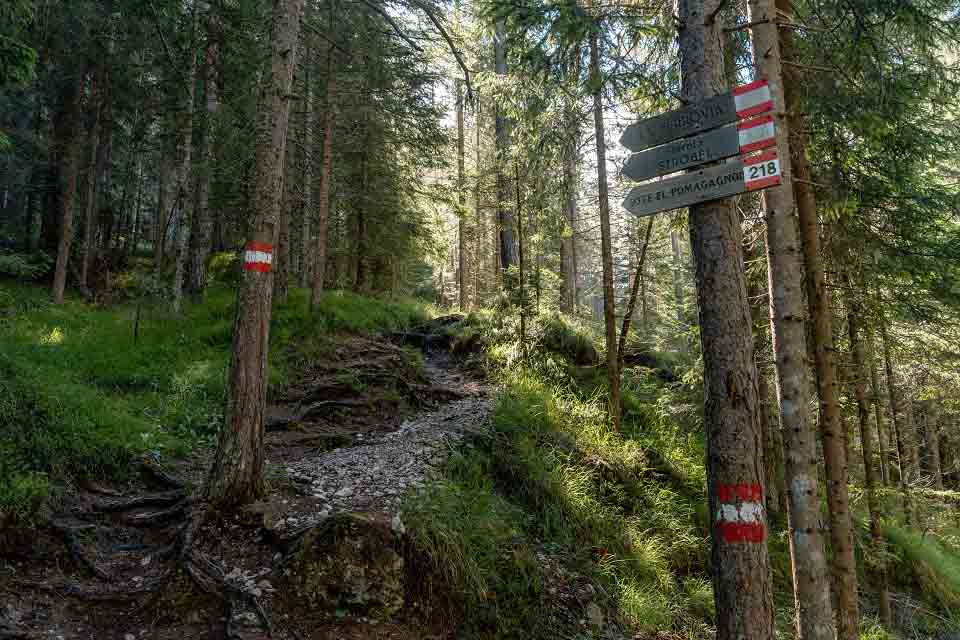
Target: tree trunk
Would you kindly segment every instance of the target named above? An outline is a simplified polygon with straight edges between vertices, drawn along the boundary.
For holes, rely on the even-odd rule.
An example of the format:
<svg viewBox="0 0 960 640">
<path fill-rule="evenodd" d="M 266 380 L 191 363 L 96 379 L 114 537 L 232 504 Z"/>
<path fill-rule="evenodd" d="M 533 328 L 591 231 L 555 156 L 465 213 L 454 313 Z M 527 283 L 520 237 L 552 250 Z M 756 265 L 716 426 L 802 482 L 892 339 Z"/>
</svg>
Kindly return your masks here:
<svg viewBox="0 0 960 640">
<path fill-rule="evenodd" d="M 655 217 L 651 216 L 648 221 L 643 242 L 637 260 L 637 264 L 627 305 L 624 312 L 622 326 L 618 342 L 617 357 L 617 367 L 618 373 L 623 370 L 626 341 L 634 314 L 638 293 L 642 279 L 642 275 Z"/>
<path fill-rule="evenodd" d="M 99 145 L 100 129 L 100 106 L 99 102 L 100 94 L 97 89 L 97 75 L 91 82 L 91 94 L 95 97 L 91 108 L 94 112 L 94 121 L 91 126 L 88 138 L 89 152 L 89 158 L 86 171 L 86 195 L 84 225 L 84 240 L 82 261 L 79 280 L 80 289 L 86 293 L 90 263 L 95 251 L 94 242 L 95 242 L 97 186 L 98 179 L 97 168 L 97 153 Z"/>
<path fill-rule="evenodd" d="M 837 631 L 839 640 L 856 640 L 858 633 L 857 579 L 853 543 L 853 530 L 848 497 L 848 473 L 845 445 L 846 438 L 838 401 L 830 303 L 821 256 L 816 205 L 810 171 L 806 156 L 806 125 L 800 109 L 800 88 L 804 80 L 795 67 L 788 67 L 784 72 L 784 94 L 790 132 L 791 166 L 793 171 L 801 238 L 807 272 L 807 292 L 813 321 L 816 379 L 820 402 L 821 429 L 827 485 L 827 495 L 833 556 L 834 585 L 837 593 Z M 793 59 L 792 33 L 784 28 L 781 32 L 781 52 L 784 58 Z M 790 14 L 789 0 L 777 0 L 777 8 Z"/>
<path fill-rule="evenodd" d="M 318 305 L 323 292 L 326 269 L 326 256 L 330 193 L 330 187 L 332 176 L 334 121 L 334 106 L 336 98 L 337 80 L 333 62 L 333 51 L 331 46 L 328 57 L 325 104 L 323 154 L 318 193 L 318 206 L 316 252 L 314 256 L 313 277 L 311 299 L 311 308 Z"/>
<path fill-rule="evenodd" d="M 560 307 L 565 313 L 574 314 L 576 310 L 577 287 L 576 240 L 578 180 L 577 166 L 580 136 L 580 127 L 577 120 L 575 99 L 570 98 L 565 110 L 565 125 L 567 138 L 561 148 L 563 172 L 564 201 L 563 199 L 564 229 L 560 244 L 560 267 L 563 286 Z M 580 67 L 580 49 L 576 46 L 571 67 L 571 75 L 578 79 Z"/>
<path fill-rule="evenodd" d="M 928 463 L 928 469 L 931 474 L 935 489 L 942 491 L 944 488 L 939 441 L 940 437 L 939 432 L 939 399 L 935 398 L 927 402 L 927 409 L 925 423 L 925 429 L 927 445 Z"/>
<path fill-rule="evenodd" d="M 510 208 L 511 188 L 508 172 L 510 137 L 510 123 L 503 114 L 503 108 L 497 104 L 495 121 L 497 194 L 497 205 L 499 232 L 500 268 L 505 288 L 509 290 L 511 286 L 507 274 L 510 266 L 516 265 L 514 250 L 515 241 L 513 237 L 514 215 Z M 502 19 L 497 19 L 495 26 L 495 70 L 497 75 L 503 77 L 507 76 L 506 55 L 506 41 L 505 26 Z"/>
<path fill-rule="evenodd" d="M 682 262 L 679 233 L 675 230 L 671 230 L 672 270 L 672 280 L 676 310 L 676 320 L 679 326 L 678 335 L 680 341 L 679 348 L 681 352 L 686 353 L 688 348 L 686 331 L 687 329 L 684 312 L 684 295 L 682 283 Z"/>
<path fill-rule="evenodd" d="M 169 208 L 169 187 L 168 183 L 171 171 L 170 163 L 166 157 L 161 145 L 159 164 L 159 168 L 155 234 L 154 245 L 154 267 L 155 273 L 159 277 L 163 264 L 165 244 L 168 232 L 169 222 L 168 212 Z"/>
<path fill-rule="evenodd" d="M 781 165 L 782 183 L 763 191 L 768 285 L 768 311 L 776 373 L 775 379 L 784 459 L 797 637 L 804 640 L 831 640 L 835 636 L 830 588 L 830 578 L 820 522 L 820 491 L 817 468 L 817 451 L 814 424 L 809 410 L 810 398 L 803 296 L 803 266 L 798 235 L 797 210 L 792 183 L 793 172 L 790 144 L 791 123 L 786 118 L 785 84 L 790 80 L 784 76 L 774 0 L 749 0 L 749 21 L 763 21 L 752 29 L 753 48 L 759 73 L 768 79 L 774 104 L 777 155 Z"/>
<path fill-rule="evenodd" d="M 889 473 L 889 460 L 887 452 L 887 440 L 886 429 L 884 424 L 877 363 L 873 332 L 868 327 L 868 338 L 870 381 L 872 393 L 871 397 L 878 441 L 881 477 L 884 486 L 890 485 L 891 480 Z"/>
<path fill-rule="evenodd" d="M 596 22 L 591 28 L 590 41 L 590 84 L 592 88 L 596 147 L 600 225 L 601 231 L 601 257 L 603 273 L 604 318 L 606 339 L 605 343 L 608 374 L 609 396 L 608 410 L 614 429 L 619 432 L 621 419 L 620 381 L 618 368 L 613 265 L 608 188 L 606 168 L 606 156 L 602 92 L 602 82 L 599 55 L 598 30 L 601 26 Z"/>
<path fill-rule="evenodd" d="M 257 140 L 251 234 L 244 256 L 244 273 L 238 293 L 237 318 L 234 326 L 231 365 L 223 428 L 218 436 L 218 449 L 207 481 L 206 496 L 217 506 L 239 505 L 253 500 L 263 493 L 264 441 L 263 415 L 266 403 L 268 353 L 272 295 L 272 272 L 270 267 L 277 215 L 282 186 L 282 175 L 297 38 L 299 33 L 304 0 L 274 0 L 271 34 L 270 69 L 263 77 L 258 104 Z"/>
<path fill-rule="evenodd" d="M 690 206 L 689 223 L 696 273 L 704 370 L 708 488 L 713 539 L 712 558 L 717 640 L 771 640 L 774 636 L 772 589 L 766 539 L 763 448 L 759 420 L 758 388 L 744 270 L 740 224 L 731 198 Z M 723 68 L 721 23 L 706 17 L 716 14 L 721 0 L 679 0 L 679 41 L 683 96 L 687 104 L 695 105 L 726 90 Z"/>
<path fill-rule="evenodd" d="M 315 101 L 311 70 L 313 66 L 313 34 L 305 34 L 303 38 L 305 51 L 304 94 L 304 106 L 301 163 L 301 187 L 303 191 L 303 201 L 301 209 L 300 259 L 299 278 L 300 286 L 306 288 L 312 285 L 312 271 L 314 267 L 314 246 L 311 241 L 312 225 L 314 213 L 313 193 L 314 189 L 313 166 L 313 136 Z M 308 1 L 305 8 L 305 21 L 310 19 L 311 5 Z M 332 44 L 328 49 L 328 57 L 333 55 Z"/>
<path fill-rule="evenodd" d="M 212 3 L 208 9 L 206 31 L 206 43 L 202 78 L 205 94 L 205 111 L 197 151 L 194 222 L 191 235 L 190 252 L 190 280 L 188 288 L 193 295 L 202 294 L 207 287 L 207 263 L 212 245 L 213 217 L 209 205 L 211 174 L 211 150 L 214 146 L 217 116 L 219 109 L 219 92 L 217 66 L 219 62 L 220 30 L 219 17 Z"/>
<path fill-rule="evenodd" d="M 78 162 L 80 143 L 81 98 L 84 83 L 82 76 L 67 88 L 63 97 L 63 115 L 59 122 L 60 128 L 56 135 L 57 142 L 62 145 L 60 151 L 61 167 L 59 173 L 63 182 L 60 189 L 59 205 L 61 217 L 59 238 L 52 290 L 52 296 L 54 304 L 63 304 L 68 264 L 74 232 L 73 223 L 73 208 L 77 184 Z"/>
<path fill-rule="evenodd" d="M 905 514 L 908 524 L 912 521 L 912 508 L 909 485 L 911 479 L 905 441 L 903 434 L 903 424 L 901 419 L 896 389 L 894 368 L 890 350 L 889 337 L 885 319 L 881 316 L 880 321 L 881 335 L 890 408 L 891 422 L 896 439 L 896 446 L 899 471 L 900 485 L 903 496 Z"/>
<path fill-rule="evenodd" d="M 467 307 L 467 280 L 466 257 L 466 220 L 465 162 L 464 113 L 464 101 L 462 81 L 457 79 L 455 83 L 455 104 L 457 124 L 457 165 L 458 169 L 457 188 L 459 210 L 458 215 L 458 250 L 459 294 L 459 310 L 464 311 Z"/>
<path fill-rule="evenodd" d="M 868 511 L 870 516 L 870 529 L 872 542 L 876 555 L 874 559 L 881 621 L 888 629 L 892 629 L 892 620 L 885 562 L 885 545 L 881 527 L 880 507 L 876 493 L 876 476 L 873 460 L 872 438 L 870 436 L 870 410 L 866 390 L 866 359 L 860 332 L 860 318 L 864 315 L 862 307 L 853 296 L 847 295 L 847 315 L 848 331 L 851 348 L 853 365 L 852 369 L 854 394 L 857 403 L 861 443 L 864 466 L 864 477 Z M 844 273 L 843 282 L 849 292 L 849 281 Z"/>
<path fill-rule="evenodd" d="M 294 145 L 288 145 L 284 156 L 282 173 L 282 198 L 278 216 L 277 246 L 274 255 L 273 269 L 274 273 L 273 292 L 274 301 L 285 302 L 287 298 L 290 274 L 290 258 L 291 254 L 290 239 L 291 212 L 295 207 L 296 193 L 295 180 L 296 168 L 294 160 L 295 152 Z"/>
<path fill-rule="evenodd" d="M 190 182 L 196 66 L 196 54 L 194 46 L 198 16 L 198 9 L 195 5 L 191 10 L 191 23 L 184 81 L 187 85 L 179 88 L 182 93 L 182 101 L 177 114 L 177 160 L 174 205 L 177 212 L 178 228 L 176 259 L 172 306 L 175 314 L 181 312 L 190 241 L 191 210 L 193 202 L 189 192 Z"/>
</svg>

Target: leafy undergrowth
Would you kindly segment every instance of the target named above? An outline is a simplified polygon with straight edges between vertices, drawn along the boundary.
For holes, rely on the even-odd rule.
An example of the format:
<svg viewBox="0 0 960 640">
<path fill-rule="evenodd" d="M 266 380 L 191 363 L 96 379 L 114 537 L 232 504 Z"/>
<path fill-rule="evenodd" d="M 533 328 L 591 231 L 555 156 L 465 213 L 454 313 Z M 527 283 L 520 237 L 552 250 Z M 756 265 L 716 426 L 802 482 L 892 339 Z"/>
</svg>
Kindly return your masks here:
<svg viewBox="0 0 960 640">
<path fill-rule="evenodd" d="M 415 544 L 426 553 L 460 599 L 467 631 L 478 637 L 555 637 L 557 630 L 545 622 L 544 591 L 552 586 L 536 556 L 559 556 L 576 571 L 592 578 L 600 587 L 600 602 L 622 625 L 641 631 L 670 631 L 699 638 L 707 633 L 713 616 L 713 594 L 705 572 L 708 555 L 704 492 L 703 445 L 698 435 L 648 400 L 672 393 L 652 372 L 637 372 L 627 386 L 626 413 L 622 434 L 610 430 L 595 375 L 580 369 L 596 352 L 584 327 L 566 325 L 558 315 L 531 327 L 531 356 L 522 361 L 510 327 L 487 314 L 472 317 L 465 333 L 481 332 L 486 338 L 488 367 L 502 387 L 494 409 L 491 434 L 479 437 L 450 460 L 445 482 L 407 506 L 406 520 Z"/>
<path fill-rule="evenodd" d="M 485 354 L 476 361 L 500 387 L 489 434 L 478 436 L 449 461 L 444 482 L 406 505 L 405 517 L 413 542 L 456 596 L 468 637 L 568 637 L 551 623 L 544 596 L 554 578 L 544 570 L 543 555 L 556 556 L 600 585 L 601 605 L 623 624 L 645 637 L 708 637 L 715 613 L 709 573 L 709 537 L 701 414 L 702 372 L 687 356 L 636 351 L 624 375 L 624 419 L 621 433 L 614 432 L 605 418 L 605 372 L 592 363 L 599 346 L 591 327 L 556 315 L 528 322 L 527 358 L 522 358 L 515 323 L 489 312 L 478 312 L 457 329 L 451 348 L 466 354 L 481 344 Z M 960 607 L 960 537 L 948 535 L 955 512 L 920 507 L 932 536 L 891 525 L 886 528 L 899 635 L 891 635 L 878 624 L 868 560 L 869 538 L 864 501 L 857 500 L 862 606 L 861 638 L 934 637 L 955 628 Z M 788 535 L 781 520 L 772 524 L 769 544 L 778 635 L 792 638 L 794 613 Z M 898 515 L 893 505 L 887 511 L 892 522 Z"/>
<path fill-rule="evenodd" d="M 100 478 L 122 480 L 129 471 L 131 457 L 150 450 L 176 458 L 197 447 L 213 444 L 221 423 L 224 391 L 235 310 L 235 292 L 225 287 L 213 289 L 202 303 L 187 305 L 182 317 L 174 316 L 163 302 L 144 300 L 105 310 L 73 299 L 61 306 L 48 305 L 46 290 L 6 283 L 0 285 L 0 412 L 5 418 L 0 424 L 0 520 L 31 521 L 47 501 L 75 481 Z M 422 321 L 429 311 L 418 303 L 382 301 L 337 291 L 327 292 L 313 315 L 308 312 L 308 291 L 292 290 L 288 301 L 275 307 L 271 331 L 271 390 L 284 384 L 303 359 L 320 352 L 336 332 L 395 331 Z M 304 348 L 291 348 L 296 341 Z"/>
</svg>

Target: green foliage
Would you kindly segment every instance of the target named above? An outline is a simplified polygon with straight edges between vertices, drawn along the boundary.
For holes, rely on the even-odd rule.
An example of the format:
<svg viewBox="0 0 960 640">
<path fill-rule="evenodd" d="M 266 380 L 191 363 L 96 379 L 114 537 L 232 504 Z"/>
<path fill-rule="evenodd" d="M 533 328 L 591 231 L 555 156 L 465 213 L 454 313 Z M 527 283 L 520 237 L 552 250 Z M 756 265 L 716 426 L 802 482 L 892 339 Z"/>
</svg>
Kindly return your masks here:
<svg viewBox="0 0 960 640">
<path fill-rule="evenodd" d="M 0 276 L 7 276 L 18 279 L 33 280 L 41 278 L 49 272 L 53 266 L 53 259 L 45 253 L 37 252 L 32 254 L 14 253 L 0 253 Z"/>
<path fill-rule="evenodd" d="M 884 534 L 891 547 L 891 552 L 897 559 L 898 569 L 892 573 L 899 580 L 909 586 L 917 587 L 930 606 L 937 608 L 953 618 L 954 625 L 960 626 L 960 621 L 957 617 L 960 612 L 960 556 L 954 551 L 949 550 L 933 537 L 908 529 L 888 524 L 884 529 Z"/>
</svg>

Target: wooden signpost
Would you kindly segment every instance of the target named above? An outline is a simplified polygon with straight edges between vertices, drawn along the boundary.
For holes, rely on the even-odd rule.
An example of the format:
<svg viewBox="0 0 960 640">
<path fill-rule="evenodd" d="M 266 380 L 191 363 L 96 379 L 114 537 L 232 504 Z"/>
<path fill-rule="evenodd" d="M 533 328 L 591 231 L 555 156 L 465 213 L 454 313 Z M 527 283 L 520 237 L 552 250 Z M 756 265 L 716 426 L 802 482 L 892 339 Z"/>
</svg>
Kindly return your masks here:
<svg viewBox="0 0 960 640">
<path fill-rule="evenodd" d="M 737 155 L 773 146 L 775 142 L 774 122 L 772 115 L 766 115 L 735 125 L 724 126 L 689 138 L 684 138 L 637 154 L 633 154 L 623 168 L 622 173 L 629 178 L 641 181 Z"/>
<path fill-rule="evenodd" d="M 762 79 L 739 87 L 729 93 L 710 98 L 696 105 L 652 117 L 629 126 L 621 137 L 620 143 L 632 151 L 639 151 L 683 137 L 689 136 L 735 122 L 739 119 L 746 118 L 768 112 L 773 108 L 772 98 L 767 81 Z"/>
<path fill-rule="evenodd" d="M 775 150 L 748 157 L 739 156 L 727 162 L 673 178 L 641 185 L 632 189 L 623 203 L 628 212 L 638 216 L 652 215 L 661 211 L 675 209 L 706 201 L 727 197 L 740 193 L 769 187 L 780 183 L 780 165 Z"/>
<path fill-rule="evenodd" d="M 705 164 L 727 160 L 700 170 L 634 187 L 622 205 L 633 215 L 644 216 L 780 184 L 780 166 L 775 149 L 751 156 L 746 154 L 773 146 L 775 142 L 775 123 L 772 115 L 765 115 L 773 105 L 767 80 L 761 79 L 737 88 L 730 93 L 711 98 L 696 105 L 646 119 L 628 127 L 621 138 L 621 143 L 631 150 L 641 152 L 633 154 L 624 167 L 623 174 L 636 180 L 646 180 Z M 738 119 L 754 118 L 735 125 Z"/>
</svg>

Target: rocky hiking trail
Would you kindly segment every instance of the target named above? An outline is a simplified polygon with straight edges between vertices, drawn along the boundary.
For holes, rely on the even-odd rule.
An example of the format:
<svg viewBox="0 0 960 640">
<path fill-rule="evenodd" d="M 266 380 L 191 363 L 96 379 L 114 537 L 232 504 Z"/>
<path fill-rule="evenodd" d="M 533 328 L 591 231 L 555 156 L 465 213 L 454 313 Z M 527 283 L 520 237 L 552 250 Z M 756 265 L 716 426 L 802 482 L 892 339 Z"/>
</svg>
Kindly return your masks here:
<svg viewBox="0 0 960 640">
<path fill-rule="evenodd" d="M 200 487 L 209 464 L 210 450 L 167 464 L 154 454 L 137 461 L 134 479 L 122 487 L 87 483 L 65 499 L 46 527 L 10 533 L 0 565 L 0 639 L 116 638 L 121 640 L 215 638 L 232 640 L 350 638 L 454 638 L 447 593 L 419 593 L 428 562 L 406 543 L 400 501 L 436 479 L 452 451 L 470 435 L 483 432 L 491 409 L 490 388 L 451 361 L 443 328 L 451 323 L 443 318 L 420 331 L 387 339 L 340 336 L 323 359 L 308 360 L 292 384 L 278 394 L 267 415 L 268 493 L 262 500 L 226 517 L 202 504 Z M 595 589 L 589 580 L 565 569 L 553 554 L 539 552 L 555 617 L 571 627 L 603 626 L 603 614 L 594 602 Z M 412 343 L 427 353 L 420 367 L 417 353 L 397 342 Z"/>
</svg>

